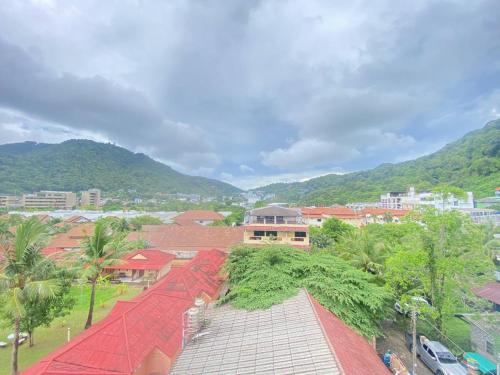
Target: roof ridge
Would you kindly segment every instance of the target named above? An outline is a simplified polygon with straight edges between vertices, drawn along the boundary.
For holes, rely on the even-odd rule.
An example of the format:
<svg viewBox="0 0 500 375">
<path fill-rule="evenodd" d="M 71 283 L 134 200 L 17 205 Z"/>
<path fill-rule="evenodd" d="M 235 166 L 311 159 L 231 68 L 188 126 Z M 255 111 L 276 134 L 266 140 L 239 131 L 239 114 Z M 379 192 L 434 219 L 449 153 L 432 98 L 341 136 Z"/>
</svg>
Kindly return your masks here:
<svg viewBox="0 0 500 375">
<path fill-rule="evenodd" d="M 132 370 L 132 366 L 129 351 L 128 331 L 126 322 L 125 317 L 125 312 L 120 316 L 122 317 L 124 333 L 125 337 L 126 354 L 127 358 L 129 372 L 133 371 Z M 130 310 L 131 310 L 134 308 L 132 307 Z"/>
<path fill-rule="evenodd" d="M 327 342 L 331 352 L 336 362 L 338 367 L 341 374 L 346 375 L 346 373 L 341 363 L 332 343 L 329 338 L 326 332 L 325 328 L 320 318 L 312 300 L 312 298 L 313 298 L 305 288 L 301 288 L 303 289 L 307 297 L 307 299 L 314 313 L 314 315 L 321 328 L 322 333 Z"/>
</svg>

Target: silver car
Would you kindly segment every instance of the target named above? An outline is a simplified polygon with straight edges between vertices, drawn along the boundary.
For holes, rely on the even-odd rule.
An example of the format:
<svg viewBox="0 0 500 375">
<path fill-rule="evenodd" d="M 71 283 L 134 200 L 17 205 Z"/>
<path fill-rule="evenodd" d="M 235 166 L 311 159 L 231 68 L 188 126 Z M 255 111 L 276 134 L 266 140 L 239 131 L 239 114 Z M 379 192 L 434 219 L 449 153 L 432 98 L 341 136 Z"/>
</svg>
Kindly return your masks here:
<svg viewBox="0 0 500 375">
<path fill-rule="evenodd" d="M 460 364 L 456 358 L 444 345 L 437 341 L 431 341 L 426 339 L 417 341 L 418 350 L 417 351 L 422 361 L 432 370 L 434 374 L 441 375 L 467 375 L 466 369 Z"/>
</svg>

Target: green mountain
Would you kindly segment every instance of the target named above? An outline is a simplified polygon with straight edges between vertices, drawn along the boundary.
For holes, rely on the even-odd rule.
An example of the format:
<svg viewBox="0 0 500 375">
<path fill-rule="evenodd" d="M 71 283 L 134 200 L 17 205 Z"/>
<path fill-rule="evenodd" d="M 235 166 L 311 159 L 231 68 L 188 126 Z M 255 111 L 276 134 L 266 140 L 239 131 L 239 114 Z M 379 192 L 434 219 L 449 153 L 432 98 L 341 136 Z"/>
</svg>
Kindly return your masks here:
<svg viewBox="0 0 500 375">
<path fill-rule="evenodd" d="M 276 198 L 280 201 L 299 202 L 304 204 L 327 205 L 334 203 L 344 204 L 348 202 L 363 201 L 378 201 L 380 194 L 389 191 L 404 191 L 410 186 L 414 186 L 418 189 L 428 189 L 435 185 L 442 183 L 459 187 L 465 190 L 474 192 L 476 198 L 493 195 L 496 187 L 500 185 L 500 119 L 488 123 L 482 129 L 468 133 L 460 139 L 446 146 L 434 153 L 414 160 L 395 164 L 383 164 L 373 169 L 341 175 L 332 174 L 312 179 L 304 182 L 272 184 L 255 190 L 276 194 Z"/>
<path fill-rule="evenodd" d="M 28 142 L 0 145 L 0 193 L 18 193 L 45 190 L 60 190 L 79 191 L 94 187 L 99 188 L 104 191 L 133 190 L 143 193 L 168 192 L 192 193 L 207 196 L 229 195 L 241 191 L 232 185 L 208 178 L 184 175 L 161 163 L 156 161 L 141 153 L 134 153 L 111 144 L 99 143 L 87 140 L 70 140 L 57 144 L 48 144 Z"/>
</svg>

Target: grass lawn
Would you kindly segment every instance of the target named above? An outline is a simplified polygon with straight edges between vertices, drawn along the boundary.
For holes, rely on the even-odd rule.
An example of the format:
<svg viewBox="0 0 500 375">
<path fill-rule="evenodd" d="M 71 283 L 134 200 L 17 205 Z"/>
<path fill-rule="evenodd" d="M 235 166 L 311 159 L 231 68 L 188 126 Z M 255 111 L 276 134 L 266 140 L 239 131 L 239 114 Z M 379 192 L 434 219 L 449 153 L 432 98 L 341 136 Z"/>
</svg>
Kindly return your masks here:
<svg viewBox="0 0 500 375">
<path fill-rule="evenodd" d="M 30 349 L 27 342 L 20 346 L 19 351 L 19 366 L 22 371 L 38 360 L 62 345 L 67 341 L 67 328 L 71 327 L 71 338 L 82 332 L 87 317 L 90 294 L 90 288 L 87 284 L 82 286 L 73 286 L 71 292 L 75 296 L 76 302 L 72 312 L 67 316 L 55 319 L 52 323 L 50 327 L 40 327 L 35 330 L 34 337 L 35 345 Z M 123 285 L 107 285 L 98 287 L 96 294 L 96 301 L 94 313 L 94 323 L 106 316 L 117 300 L 123 300 L 130 299 L 141 292 L 142 288 L 126 287 L 125 289 Z M 0 349 L 0 375 L 5 375 L 10 374 L 11 346 L 10 343 L 6 348 Z M 6 336 L 12 332 L 11 328 L 2 327 L 0 330 L 0 341 L 7 341 Z"/>
</svg>

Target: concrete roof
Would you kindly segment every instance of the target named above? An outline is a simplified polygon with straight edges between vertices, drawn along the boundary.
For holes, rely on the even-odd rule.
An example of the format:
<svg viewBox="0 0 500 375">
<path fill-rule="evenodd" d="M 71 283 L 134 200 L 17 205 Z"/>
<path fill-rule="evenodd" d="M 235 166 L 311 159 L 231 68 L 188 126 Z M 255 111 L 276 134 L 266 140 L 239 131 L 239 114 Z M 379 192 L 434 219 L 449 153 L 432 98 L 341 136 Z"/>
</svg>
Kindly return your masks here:
<svg viewBox="0 0 500 375">
<path fill-rule="evenodd" d="M 182 374 L 293 374 L 328 374 L 333 375 L 341 373 L 306 292 L 302 289 L 298 295 L 282 303 L 265 310 L 246 311 L 237 309 L 229 305 L 224 305 L 210 311 L 211 322 L 207 330 L 208 334 L 188 344 L 178 358 L 171 371 L 171 375 Z"/>
</svg>

